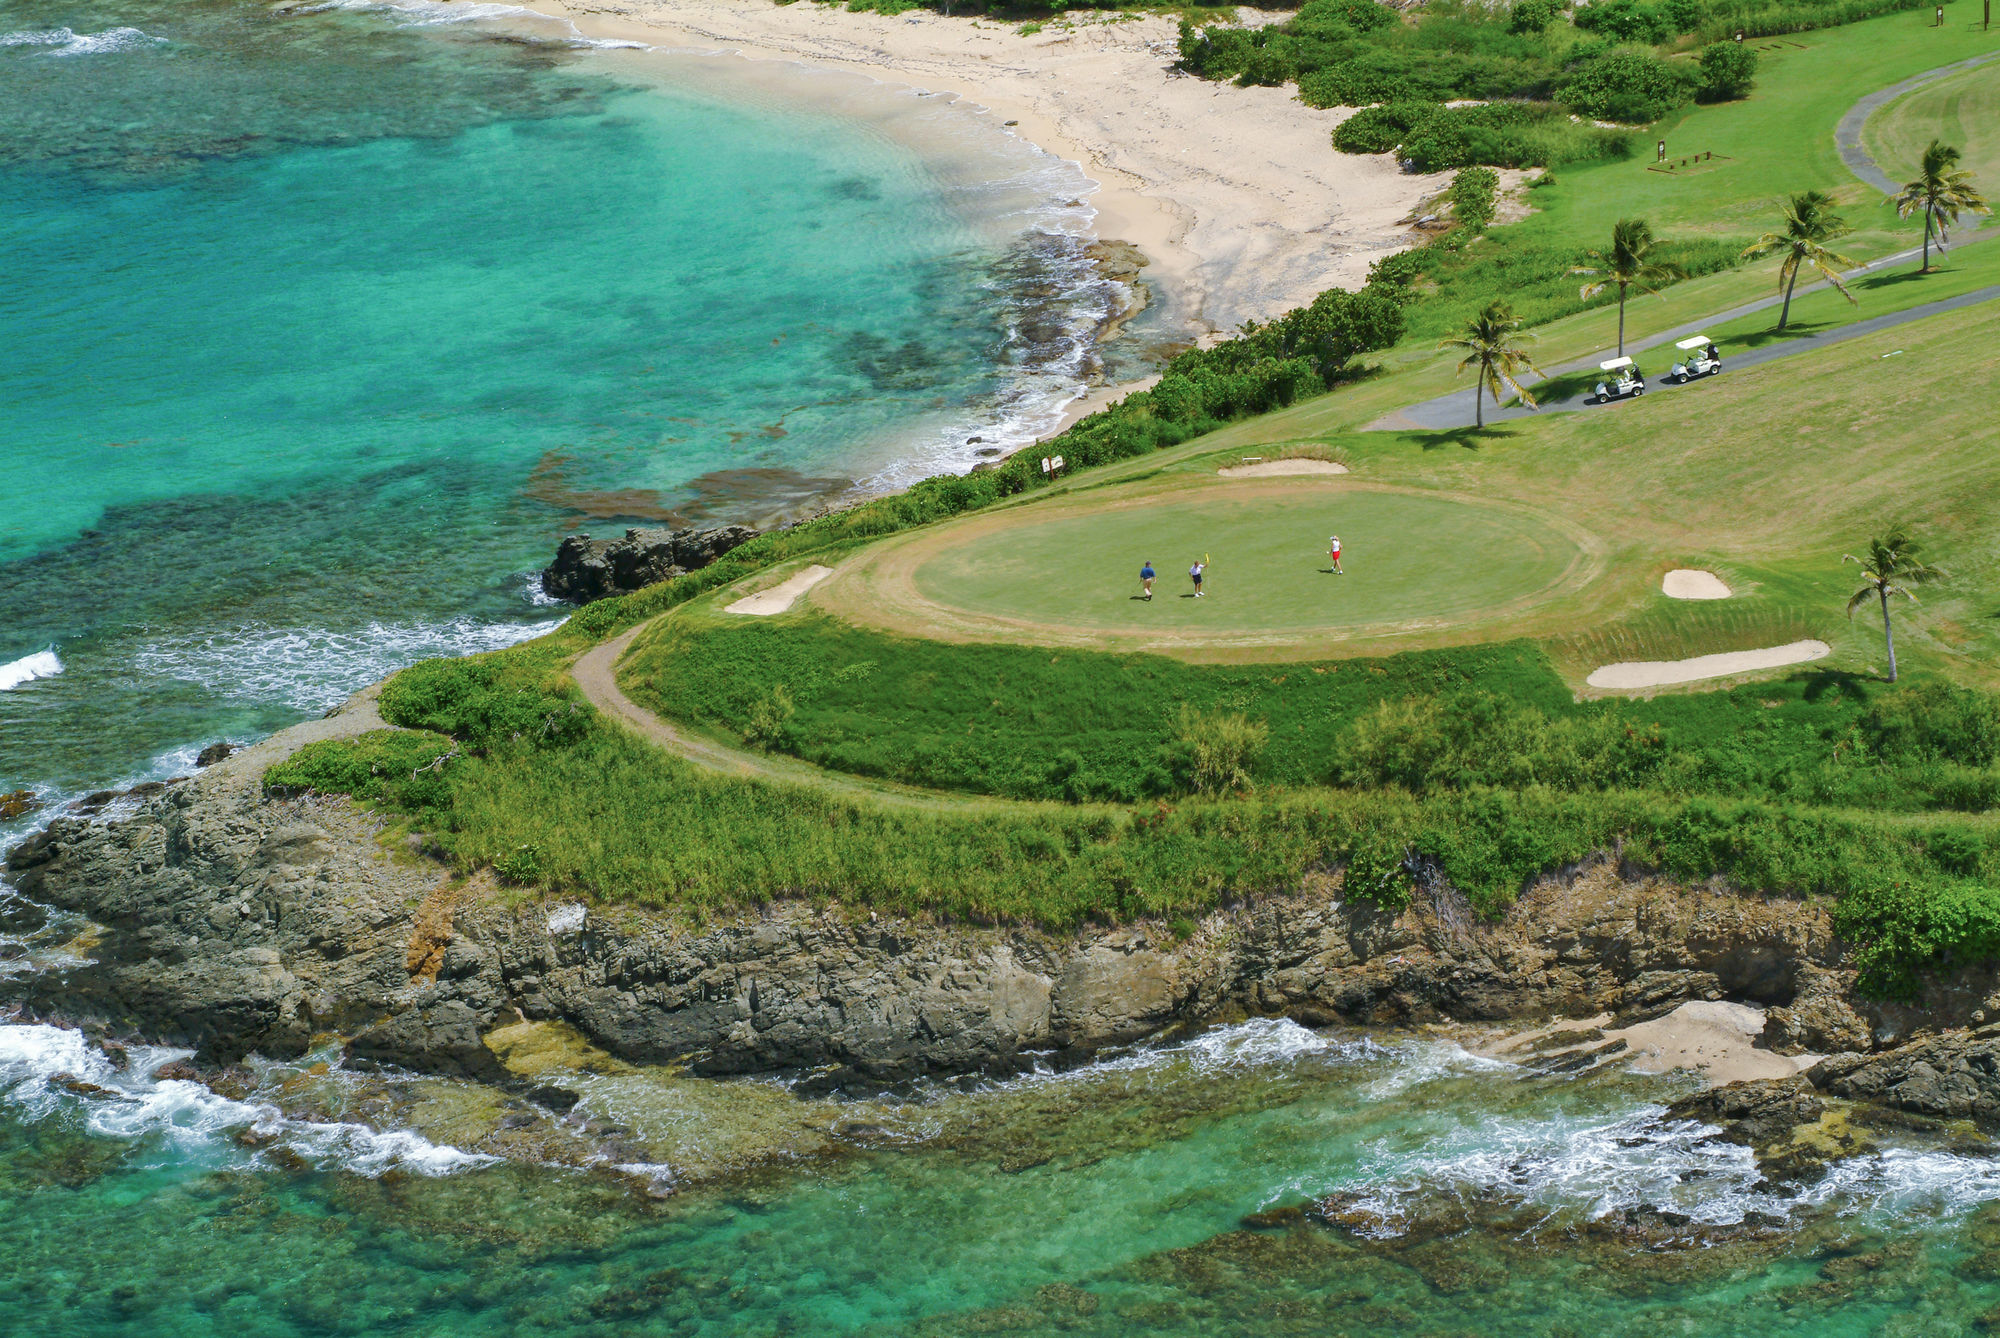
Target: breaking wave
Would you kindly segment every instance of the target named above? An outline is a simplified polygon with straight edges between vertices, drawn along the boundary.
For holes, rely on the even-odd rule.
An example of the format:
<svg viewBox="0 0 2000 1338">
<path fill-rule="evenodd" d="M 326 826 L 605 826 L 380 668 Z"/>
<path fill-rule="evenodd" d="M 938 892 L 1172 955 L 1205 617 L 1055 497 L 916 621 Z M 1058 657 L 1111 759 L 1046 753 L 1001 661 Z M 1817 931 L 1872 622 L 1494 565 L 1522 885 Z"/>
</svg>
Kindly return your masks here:
<svg viewBox="0 0 2000 1338">
<path fill-rule="evenodd" d="M 53 56 L 73 56 L 110 53 L 165 44 L 166 39 L 152 36 L 134 27 L 119 27 L 93 34 L 78 34 L 67 27 L 53 29 L 0 33 L 0 47 L 33 47 L 44 48 L 38 53 Z"/>
<path fill-rule="evenodd" d="M 194 683 L 227 700 L 281 704 L 303 711 L 323 711 L 339 703 L 354 691 L 416 661 L 436 656 L 461 656 L 505 648 L 555 629 L 563 619 L 529 623 L 491 623 L 462 618 L 440 623 L 373 623 L 358 631 L 338 632 L 320 628 L 290 628 L 250 625 L 224 631 L 165 637 L 149 643 L 136 653 L 134 667 L 140 674 Z"/>
<path fill-rule="evenodd" d="M 499 1159 L 432 1142 L 408 1130 L 380 1132 L 355 1124 L 285 1118 L 274 1106 L 230 1100 L 191 1080 L 153 1078 L 150 1072 L 188 1052 L 135 1046 L 121 1069 L 77 1032 L 39 1024 L 0 1024 L 0 1098 L 31 1120 L 71 1118 L 93 1135 L 172 1150 L 175 1154 L 251 1164 L 260 1154 L 239 1146 L 235 1136 L 249 1132 L 260 1142 L 281 1146 L 318 1167 L 374 1176 L 393 1168 L 435 1177 L 494 1163 Z"/>
<path fill-rule="evenodd" d="M 6 664 L 0 664 L 0 691 L 10 690 L 36 680 L 61 674 L 64 667 L 54 648 L 30 654 Z"/>
</svg>

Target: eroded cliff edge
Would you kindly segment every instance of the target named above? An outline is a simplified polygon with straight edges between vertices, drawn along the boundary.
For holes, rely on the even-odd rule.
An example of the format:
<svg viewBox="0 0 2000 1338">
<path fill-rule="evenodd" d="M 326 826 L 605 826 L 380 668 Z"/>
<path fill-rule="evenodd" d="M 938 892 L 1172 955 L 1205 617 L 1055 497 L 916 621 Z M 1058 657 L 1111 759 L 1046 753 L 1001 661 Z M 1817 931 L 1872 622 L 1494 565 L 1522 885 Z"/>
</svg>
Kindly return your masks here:
<svg viewBox="0 0 2000 1338">
<path fill-rule="evenodd" d="M 380 726 L 365 694 L 333 718 L 298 728 L 102 818 L 64 817 L 7 856 L 8 878 L 22 895 L 97 924 L 88 964 L 16 978 L 5 986 L 29 1013 L 196 1047 L 204 1060 L 226 1064 L 251 1051 L 290 1056 L 332 1032 L 359 1058 L 474 1078 L 500 1075 L 482 1033 L 520 1019 L 565 1021 L 618 1058 L 715 1074 L 813 1070 L 827 1083 L 1018 1068 L 1029 1055 L 1075 1056 L 1219 1017 L 1284 1014 L 1310 1024 L 1505 1020 L 1607 1013 L 1633 1020 L 1697 999 L 1740 999 L 1769 1008 L 1764 1041 L 1778 1052 L 1868 1055 L 1919 1035 L 1952 1053 L 1924 1064 L 1930 1074 L 1982 1040 L 1950 1032 L 2000 1015 L 1992 972 L 1964 972 L 1912 1008 L 1861 1000 L 1821 903 L 1667 884 L 1603 862 L 1532 887 L 1499 924 L 1477 923 L 1442 885 L 1397 916 L 1341 900 L 1338 874 L 1209 914 L 1185 939 L 1150 924 L 1090 928 L 1060 937 L 1025 928 L 938 925 L 782 900 L 731 923 L 689 927 L 659 913 L 535 899 L 455 876 L 414 849 L 384 846 L 373 818 L 338 799 L 268 797 L 261 776 L 272 760 L 309 739 Z M 1854 1086 L 1857 1064 L 1843 1060 L 1828 1076 Z M 1955 1100 L 2000 1109 L 1999 1079 L 1985 1098 Z"/>
</svg>

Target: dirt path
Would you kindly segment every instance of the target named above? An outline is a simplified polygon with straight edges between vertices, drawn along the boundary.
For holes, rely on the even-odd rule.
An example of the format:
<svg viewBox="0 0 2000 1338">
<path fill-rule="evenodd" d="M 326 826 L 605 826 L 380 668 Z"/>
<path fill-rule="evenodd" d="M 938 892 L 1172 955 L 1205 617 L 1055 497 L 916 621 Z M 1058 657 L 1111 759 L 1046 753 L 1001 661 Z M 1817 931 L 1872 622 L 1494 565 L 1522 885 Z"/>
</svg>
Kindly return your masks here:
<svg viewBox="0 0 2000 1338">
<path fill-rule="evenodd" d="M 580 692 L 592 706 L 659 746 L 700 767 L 716 773 L 783 784 L 807 786 L 842 798 L 913 810 L 975 812 L 999 807 L 1030 808 L 1031 802 L 923 790 L 825 770 L 788 756 L 759 753 L 732 746 L 677 726 L 630 700 L 616 682 L 615 667 L 648 622 L 594 647 L 575 662 L 570 673 Z"/>
</svg>

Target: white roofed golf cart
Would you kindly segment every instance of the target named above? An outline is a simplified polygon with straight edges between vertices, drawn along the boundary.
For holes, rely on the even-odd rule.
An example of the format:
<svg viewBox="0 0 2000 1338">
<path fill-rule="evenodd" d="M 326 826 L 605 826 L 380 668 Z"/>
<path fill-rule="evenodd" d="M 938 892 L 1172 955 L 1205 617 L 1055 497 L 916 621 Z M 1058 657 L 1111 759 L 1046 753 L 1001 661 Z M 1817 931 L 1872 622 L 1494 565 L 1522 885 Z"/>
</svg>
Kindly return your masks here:
<svg viewBox="0 0 2000 1338">
<path fill-rule="evenodd" d="M 1594 402 L 1601 403 L 1616 399 L 1639 396 L 1645 394 L 1645 382 L 1642 374 L 1630 356 L 1616 358 L 1600 363 L 1600 370 L 1610 375 L 1608 380 L 1599 382 L 1595 387 Z"/>
<path fill-rule="evenodd" d="M 1719 372 L 1723 366 L 1712 341 L 1705 335 L 1697 334 L 1676 342 L 1675 347 L 1686 355 L 1682 361 L 1675 364 L 1667 379 L 1680 383 Z"/>
</svg>

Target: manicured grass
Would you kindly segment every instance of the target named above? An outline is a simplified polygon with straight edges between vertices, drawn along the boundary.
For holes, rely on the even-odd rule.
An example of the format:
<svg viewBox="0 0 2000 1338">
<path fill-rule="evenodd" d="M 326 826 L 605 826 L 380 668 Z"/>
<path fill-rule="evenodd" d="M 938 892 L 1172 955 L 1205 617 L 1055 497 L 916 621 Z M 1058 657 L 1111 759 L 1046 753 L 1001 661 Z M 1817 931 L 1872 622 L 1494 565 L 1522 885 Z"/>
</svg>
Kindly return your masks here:
<svg viewBox="0 0 2000 1338">
<path fill-rule="evenodd" d="M 1422 399 L 1451 389 L 1450 364 L 1427 346 L 1495 295 L 1503 295 L 1530 319 L 1543 320 L 1578 303 L 1580 279 L 1569 273 L 1587 249 L 1604 247 L 1618 218 L 1643 218 L 1666 243 L 1739 249 L 1777 225 L 1785 196 L 1810 188 L 1830 192 L 1853 230 L 1835 248 L 1863 262 L 1908 247 L 1920 240 L 1915 222 L 1897 218 L 1886 197 L 1853 176 L 1838 156 L 1832 130 L 1860 97 L 1914 75 L 1992 49 L 1995 38 L 1966 30 L 1950 16 L 1970 6 L 1947 7 L 1947 27 L 1931 29 L 1928 9 L 1759 43 L 1761 63 L 1754 92 L 1747 100 L 1697 107 L 1657 128 L 1674 155 L 1713 152 L 1723 161 L 1711 170 L 1679 177 L 1649 170 L 1651 157 L 1560 170 L 1555 182 L 1525 193 L 1532 215 L 1472 243 L 1443 269 L 1412 316 L 1407 344 L 1384 362 L 1398 369 L 1422 369 L 1424 384 L 1407 386 L 1399 403 Z M 1656 296 L 1633 296 L 1626 314 L 1631 335 L 1667 328 L 1770 294 L 1775 286 L 1775 261 L 1761 261 L 1671 286 Z M 1600 296 L 1596 308 L 1539 329 L 1536 360 L 1555 364 L 1606 350 L 1615 342 L 1616 309 Z M 1359 423 L 1396 405 L 1387 398 L 1342 390 Z M 1972 72 L 1993 81 L 1997 67 Z"/>
<path fill-rule="evenodd" d="M 1914 176 L 1924 150 L 1934 137 L 1961 150 L 1960 167 L 1973 173 L 1977 183 L 1990 197 L 2000 193 L 2000 65 L 1991 62 L 1942 79 L 1908 94 L 1875 113 L 1864 128 L 1863 143 L 1884 171 L 1897 182 Z"/>
<path fill-rule="evenodd" d="M 1147 496 L 1021 516 L 998 533 L 974 520 L 939 538 L 911 577 L 924 600 L 995 617 L 1034 640 L 1033 628 L 1050 624 L 1142 640 L 1157 634 L 1197 640 L 1211 633 L 1363 631 L 1373 625 L 1483 621 L 1501 607 L 1529 599 L 1561 582 L 1582 557 L 1575 539 L 1529 511 L 1436 494 L 1387 491 L 1337 479 L 1300 478 L 1212 484 L 1163 497 Z M 1138 569 L 1150 559 L 1161 575 L 1152 602 L 1139 599 Z M 1203 599 L 1195 600 L 1187 568 L 1202 557 L 1210 560 Z M 1343 576 L 1331 572 L 1326 539 L 1336 531 L 1343 538 Z"/>
</svg>

